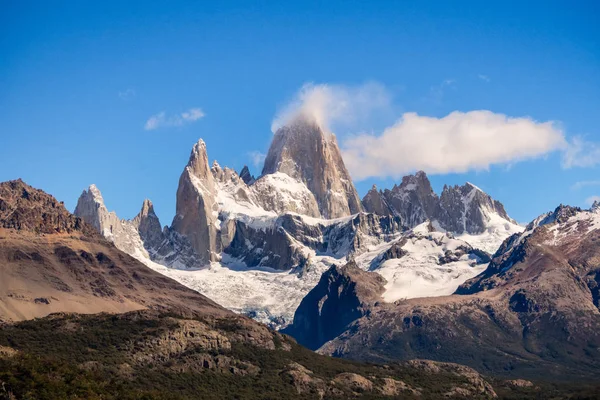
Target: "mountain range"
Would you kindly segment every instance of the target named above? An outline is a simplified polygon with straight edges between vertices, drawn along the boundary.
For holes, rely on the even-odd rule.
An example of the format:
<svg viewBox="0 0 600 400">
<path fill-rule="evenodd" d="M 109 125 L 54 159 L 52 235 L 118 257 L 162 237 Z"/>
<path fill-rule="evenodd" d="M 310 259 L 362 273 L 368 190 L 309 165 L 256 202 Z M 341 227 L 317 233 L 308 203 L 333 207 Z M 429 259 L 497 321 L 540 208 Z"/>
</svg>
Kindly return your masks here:
<svg viewBox="0 0 600 400">
<path fill-rule="evenodd" d="M 110 324 L 137 332 L 133 345 L 119 352 L 125 364 L 145 369 L 155 364 L 165 374 L 200 370 L 245 377 L 245 389 L 267 376 L 302 398 L 358 395 L 429 396 L 435 393 L 467 398 L 497 396 L 496 391 L 524 396 L 537 393 L 543 382 L 547 379 L 592 382 L 600 371 L 600 301 L 600 204 L 586 210 L 561 205 L 523 227 L 510 217 L 501 203 L 470 182 L 460 186 L 446 186 L 436 195 L 424 171 L 406 176 L 390 189 L 378 190 L 375 186 L 360 200 L 334 136 L 305 114 L 298 116 L 275 133 L 260 176 L 253 177 L 246 166 L 239 173 L 209 160 L 206 144 L 201 140 L 194 144 L 180 177 L 176 197 L 176 213 L 170 226 L 162 226 L 149 199 L 144 200 L 137 216 L 126 221 L 107 209 L 101 191 L 93 184 L 83 191 L 72 214 L 51 196 L 18 180 L 0 184 L 0 211 L 2 250 L 0 318 L 10 327 L 0 339 L 0 348 L 36 353 L 33 341 L 11 346 L 23 325 L 19 321 L 43 316 L 39 326 L 53 325 L 60 330 Z M 353 364 L 324 356 L 379 363 L 395 372 L 387 374 L 376 368 L 357 372 Z M 429 387 L 420 379 L 428 374 L 440 375 L 443 389 Z M 93 314 L 105 312 L 122 315 L 118 321 L 106 316 L 71 317 L 64 313 Z M 257 351 L 248 356 L 247 345 Z M 486 381 L 479 372 L 495 378 Z M 82 362 L 100 361 L 82 357 Z M 406 374 L 416 377 L 407 383 Z"/>
<path fill-rule="evenodd" d="M 193 146 L 188 162 L 181 175 L 177 192 L 176 214 L 170 226 L 161 227 L 149 200 L 145 200 L 140 212 L 132 221 L 121 220 L 106 209 L 100 191 L 92 184 L 79 198 L 75 213 L 100 231 L 119 248 L 159 271 L 206 295 L 230 309 L 249 315 L 276 328 L 288 326 L 301 300 L 318 282 L 322 274 L 333 265 L 341 265 L 353 257 L 363 269 L 376 270 L 388 279 L 386 298 L 417 297 L 451 293 L 463 282 L 481 272 L 484 262 L 506 237 L 524 229 L 507 215 L 503 205 L 470 183 L 460 187 L 446 187 L 440 196 L 435 194 L 424 171 L 405 177 L 400 185 L 385 191 L 370 190 L 361 202 L 343 161 L 334 135 L 323 130 L 316 122 L 301 115 L 275 133 L 261 176 L 253 178 L 246 167 L 239 174 L 214 162 L 210 165 L 205 143 L 201 140 Z M 436 240 L 422 240 L 415 246 L 406 243 L 416 226 L 429 223 L 440 235 Z M 401 246 L 409 254 L 402 266 L 381 262 L 390 248 Z M 440 257 L 459 248 L 474 248 L 462 255 L 439 262 Z M 406 279 L 425 282 L 423 287 L 406 288 Z"/>
</svg>

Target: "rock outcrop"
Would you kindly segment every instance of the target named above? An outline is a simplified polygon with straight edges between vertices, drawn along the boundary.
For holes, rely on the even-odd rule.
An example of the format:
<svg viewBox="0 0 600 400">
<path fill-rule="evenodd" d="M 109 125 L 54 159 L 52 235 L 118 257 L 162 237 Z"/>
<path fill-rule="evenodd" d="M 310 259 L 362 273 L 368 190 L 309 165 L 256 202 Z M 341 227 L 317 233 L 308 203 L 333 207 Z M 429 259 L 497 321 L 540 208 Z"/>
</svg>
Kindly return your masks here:
<svg viewBox="0 0 600 400">
<path fill-rule="evenodd" d="M 370 212 L 380 215 L 384 215 L 393 214 L 392 209 L 384 197 L 383 192 L 379 191 L 376 185 L 373 185 L 371 189 L 367 193 L 364 197 L 362 201 L 363 209 Z"/>
<path fill-rule="evenodd" d="M 136 228 L 144 245 L 147 250 L 158 249 L 165 239 L 160 222 L 156 214 L 155 214 L 153 205 L 150 200 L 146 199 L 144 201 L 141 209 L 137 216 L 131 221 L 132 225 Z"/>
<path fill-rule="evenodd" d="M 329 340 L 334 338 L 345 330 L 347 325 L 366 314 L 372 305 L 379 300 L 384 291 L 385 279 L 377 273 L 367 272 L 360 269 L 355 262 L 351 261 L 342 267 L 334 266 L 324 273 L 316 287 L 303 299 L 295 314 L 293 324 L 283 332 L 290 334 L 301 344 L 312 349 L 316 349 Z"/>
<path fill-rule="evenodd" d="M 222 249 L 219 237 L 218 210 L 216 200 L 216 189 L 213 175 L 209 166 L 205 142 L 201 140 L 194 145 L 187 165 L 181 175 L 177 192 L 176 213 L 172 223 L 172 229 L 188 239 L 201 261 L 208 262 L 218 260 Z"/>
<path fill-rule="evenodd" d="M 266 158 L 262 175 L 272 174 L 278 172 L 283 173 L 306 185 L 315 198 L 321 214 L 324 218 L 336 218 L 350 215 L 361 211 L 361 203 L 348 171 L 345 166 L 334 135 L 326 132 L 312 119 L 306 116 L 299 116 L 289 124 L 281 128 L 276 132 Z"/>
<path fill-rule="evenodd" d="M 395 185 L 391 190 L 377 191 L 376 187 L 372 188 L 361 201 L 366 211 L 384 215 L 390 214 L 401 216 L 402 220 L 410 227 L 416 226 L 428 220 L 437 222 L 441 228 L 447 231 L 459 234 L 465 233 L 474 234 L 480 234 L 489 229 L 498 229 L 499 225 L 505 224 L 516 226 L 516 222 L 508 216 L 502 204 L 471 183 L 467 183 L 462 186 L 445 186 L 440 197 L 433 190 L 429 180 L 423 171 L 419 171 L 414 175 L 404 176 L 400 185 Z"/>
<path fill-rule="evenodd" d="M 435 217 L 443 228 L 451 232 L 477 234 L 484 232 L 490 220 L 495 217 L 508 223 L 517 224 L 514 220 L 508 216 L 502 204 L 469 182 L 462 186 L 445 186 L 440 197 L 440 213 Z"/>
<path fill-rule="evenodd" d="M 250 172 L 248 166 L 245 165 L 242 169 L 239 174 L 240 180 L 241 178 L 243 182 L 248 185 L 252 184 L 255 180 L 255 178 Z"/>
<path fill-rule="evenodd" d="M 28 231 L 42 234 L 65 233 L 81 232 L 87 235 L 93 235 L 95 231 L 80 218 L 72 215 L 65 209 L 64 204 L 40 190 L 33 188 L 20 179 L 12 181 L 0 183 L 0 228 Z"/>
<path fill-rule="evenodd" d="M 383 194 L 393 213 L 400 215 L 407 226 L 414 227 L 424 222 L 429 219 L 434 219 L 439 212 L 439 200 L 437 196 L 434 192 L 426 175 L 422 170 L 413 175 L 404 176 L 400 185 L 396 185 L 390 190 L 385 190 Z"/>
<path fill-rule="evenodd" d="M 161 225 L 151 201 L 147 199 L 143 202 L 140 212 L 131 220 L 119 219 L 115 212 L 109 212 L 105 205 L 101 192 L 95 185 L 91 185 L 88 189 L 84 190 L 78 201 L 74 214 L 82 219 L 115 245 L 119 249 L 144 262 L 150 260 L 170 267 L 183 268 L 199 268 L 205 266 L 205 261 L 200 259 L 187 238 L 167 227 L 161 230 Z"/>
</svg>

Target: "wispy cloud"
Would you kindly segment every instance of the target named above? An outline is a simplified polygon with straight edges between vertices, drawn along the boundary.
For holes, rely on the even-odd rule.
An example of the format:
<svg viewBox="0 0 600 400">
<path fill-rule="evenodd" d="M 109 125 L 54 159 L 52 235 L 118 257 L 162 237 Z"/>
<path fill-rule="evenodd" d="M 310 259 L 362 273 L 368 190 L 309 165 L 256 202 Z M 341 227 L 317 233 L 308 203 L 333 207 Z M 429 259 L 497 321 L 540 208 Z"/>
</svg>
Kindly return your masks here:
<svg viewBox="0 0 600 400">
<path fill-rule="evenodd" d="M 595 195 L 588 197 L 585 201 L 585 203 L 591 206 L 595 202 L 600 202 L 600 196 Z"/>
<path fill-rule="evenodd" d="M 123 100 L 129 100 L 136 96 L 136 92 L 135 90 L 131 88 L 127 88 L 126 90 L 118 92 L 118 97 Z"/>
<path fill-rule="evenodd" d="M 450 88 L 452 89 L 456 89 L 456 79 L 446 79 L 439 84 L 430 87 L 429 94 L 425 99 L 436 104 L 441 104 L 445 95 L 446 91 Z"/>
<path fill-rule="evenodd" d="M 552 122 L 539 122 L 527 117 L 511 117 L 485 110 L 464 112 L 455 111 L 442 118 L 421 116 L 415 113 L 406 113 L 394 125 L 387 128 L 379 135 L 363 134 L 348 138 L 341 143 L 344 160 L 354 179 L 361 180 L 371 177 L 385 178 L 390 177 L 395 178 L 412 171 L 421 169 L 433 174 L 460 173 L 472 170 L 487 170 L 492 165 L 505 165 L 542 156 L 554 150 L 563 149 L 565 145 L 564 133 Z"/>
<path fill-rule="evenodd" d="M 478 78 L 481 80 L 486 82 L 490 82 L 492 80 L 486 75 L 482 74 L 478 74 Z"/>
<path fill-rule="evenodd" d="M 387 108 L 391 103 L 391 95 L 383 85 L 375 82 L 370 82 L 362 85 L 354 86 L 327 84 L 306 83 L 275 117 L 272 123 L 272 131 L 274 132 L 281 127 L 300 115 L 312 117 L 324 130 L 330 131 L 336 127 L 348 127 L 358 123 L 369 117 L 374 110 L 381 110 Z"/>
<path fill-rule="evenodd" d="M 177 127 L 197 121 L 205 116 L 204 112 L 199 108 L 190 108 L 190 109 L 179 114 L 169 116 L 163 111 L 151 116 L 146 122 L 144 126 L 144 130 L 153 130 L 166 127 Z"/>
<path fill-rule="evenodd" d="M 263 153 L 258 151 L 252 151 L 247 154 L 250 158 L 252 164 L 255 168 L 259 168 L 262 164 L 266 158 L 266 154 Z"/>
<path fill-rule="evenodd" d="M 592 181 L 579 181 L 574 184 L 571 186 L 571 190 L 579 190 L 586 187 L 596 186 L 600 186 L 600 180 L 596 180 Z"/>
<path fill-rule="evenodd" d="M 564 168 L 581 167 L 592 167 L 600 164 L 600 144 L 585 140 L 582 136 L 575 136 L 569 143 L 563 155 L 562 165 Z"/>
</svg>

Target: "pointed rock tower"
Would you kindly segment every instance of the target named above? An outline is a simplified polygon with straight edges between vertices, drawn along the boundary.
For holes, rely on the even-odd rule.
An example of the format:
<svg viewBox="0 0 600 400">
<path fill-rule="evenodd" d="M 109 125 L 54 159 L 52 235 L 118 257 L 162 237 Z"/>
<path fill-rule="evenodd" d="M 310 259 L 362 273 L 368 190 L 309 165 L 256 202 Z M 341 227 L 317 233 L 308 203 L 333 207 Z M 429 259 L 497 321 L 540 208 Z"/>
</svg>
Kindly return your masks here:
<svg viewBox="0 0 600 400">
<path fill-rule="evenodd" d="M 160 222 L 156 214 L 155 215 L 153 204 L 149 199 L 145 199 L 139 213 L 131 222 L 138 231 L 145 248 L 149 251 L 152 249 L 157 249 L 162 244 L 164 237 Z"/>
<path fill-rule="evenodd" d="M 434 193 L 427 175 L 422 171 L 418 171 L 415 175 L 404 176 L 400 185 L 395 185 L 392 190 L 385 190 L 384 195 L 386 201 L 395 212 L 400 215 L 404 223 L 411 227 L 413 227 L 422 223 L 438 214 L 439 206 L 439 201 L 438 196 Z"/>
<path fill-rule="evenodd" d="M 314 195 L 317 201 L 321 215 L 325 218 L 337 218 L 353 214 L 361 211 L 361 202 L 343 161 L 335 136 L 324 132 L 314 119 L 301 114 L 287 125 L 277 130 L 267 155 L 262 173 L 263 175 L 281 172 L 305 184 Z"/>
<path fill-rule="evenodd" d="M 367 193 L 364 197 L 362 201 L 363 209 L 368 212 L 374 213 L 380 215 L 388 215 L 393 213 L 384 197 L 382 192 L 378 190 L 377 186 L 373 185 L 371 189 Z"/>
<path fill-rule="evenodd" d="M 79 198 L 74 214 L 79 217 L 92 226 L 105 237 L 109 238 L 119 234 L 122 230 L 121 222 L 117 215 L 113 212 L 109 212 L 104 203 L 104 200 L 100 191 L 93 183 L 88 189 L 83 191 Z"/>
<path fill-rule="evenodd" d="M 201 139 L 193 146 L 188 163 L 180 177 L 176 202 L 176 213 L 171 228 L 178 233 L 187 237 L 192 247 L 199 256 L 201 261 L 208 262 L 217 260 L 221 251 L 221 245 L 219 239 L 218 221 L 215 184 L 213 175 L 209 166 L 205 142 Z"/>
</svg>

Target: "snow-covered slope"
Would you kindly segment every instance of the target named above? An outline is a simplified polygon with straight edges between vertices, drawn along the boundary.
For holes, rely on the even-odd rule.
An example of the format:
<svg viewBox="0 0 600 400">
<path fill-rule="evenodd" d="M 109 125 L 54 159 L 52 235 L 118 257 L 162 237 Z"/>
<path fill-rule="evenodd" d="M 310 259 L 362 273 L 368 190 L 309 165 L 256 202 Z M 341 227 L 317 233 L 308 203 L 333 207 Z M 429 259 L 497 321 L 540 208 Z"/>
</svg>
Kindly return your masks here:
<svg viewBox="0 0 600 400">
<path fill-rule="evenodd" d="M 452 234 L 435 230 L 434 225 L 427 221 L 402 235 L 399 239 L 391 243 L 385 243 L 375 248 L 372 252 L 366 253 L 356 258 L 356 262 L 361 268 L 376 272 L 383 276 L 387 281 L 383 297 L 385 301 L 391 302 L 402 299 L 448 295 L 453 293 L 459 285 L 483 271 L 489 261 L 489 254 L 474 247 L 462 239 L 455 238 Z"/>
</svg>

